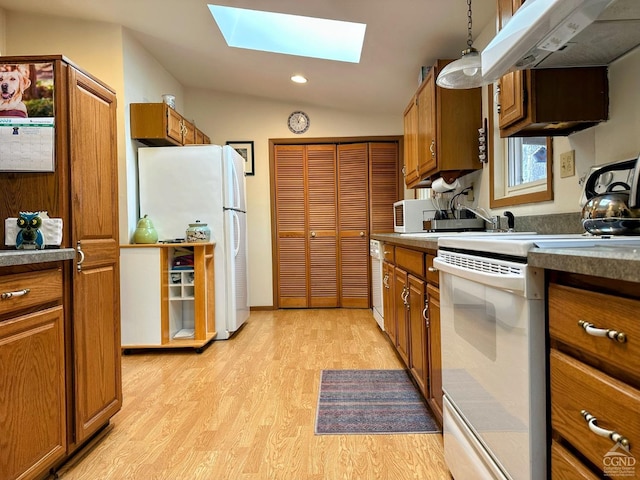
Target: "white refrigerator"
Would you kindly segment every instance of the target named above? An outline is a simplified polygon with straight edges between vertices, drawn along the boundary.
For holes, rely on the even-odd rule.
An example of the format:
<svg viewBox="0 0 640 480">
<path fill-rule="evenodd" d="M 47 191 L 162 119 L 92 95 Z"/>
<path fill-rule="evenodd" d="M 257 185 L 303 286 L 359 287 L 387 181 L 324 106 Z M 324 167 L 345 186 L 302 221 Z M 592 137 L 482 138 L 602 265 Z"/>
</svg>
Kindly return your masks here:
<svg viewBox="0 0 640 480">
<path fill-rule="evenodd" d="M 231 146 L 203 145 L 179 147 L 147 147 L 138 149 L 139 201 L 140 216 L 147 215 L 152 220 L 160 241 L 185 238 L 187 227 L 198 220 L 211 228 L 211 240 L 216 244 L 214 248 L 216 339 L 227 339 L 249 318 L 248 257 L 244 160 Z"/>
</svg>

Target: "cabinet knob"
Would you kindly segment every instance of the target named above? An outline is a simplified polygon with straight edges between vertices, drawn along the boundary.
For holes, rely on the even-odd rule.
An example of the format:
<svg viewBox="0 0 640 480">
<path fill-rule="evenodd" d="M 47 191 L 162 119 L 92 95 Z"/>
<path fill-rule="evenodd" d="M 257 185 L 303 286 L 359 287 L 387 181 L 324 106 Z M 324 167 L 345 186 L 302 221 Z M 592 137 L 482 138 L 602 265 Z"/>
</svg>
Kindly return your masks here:
<svg viewBox="0 0 640 480">
<path fill-rule="evenodd" d="M 314 231 L 311 232 L 311 237 L 314 238 L 316 237 L 316 232 Z"/>
<path fill-rule="evenodd" d="M 365 236 L 365 232 L 363 231 L 362 230 L 359 234 L 361 238 L 362 237 L 363 238 Z"/>
<path fill-rule="evenodd" d="M 439 270 L 437 268 L 433 267 L 428 267 L 428 269 L 427 270 L 432 273 L 437 273 Z"/>
</svg>

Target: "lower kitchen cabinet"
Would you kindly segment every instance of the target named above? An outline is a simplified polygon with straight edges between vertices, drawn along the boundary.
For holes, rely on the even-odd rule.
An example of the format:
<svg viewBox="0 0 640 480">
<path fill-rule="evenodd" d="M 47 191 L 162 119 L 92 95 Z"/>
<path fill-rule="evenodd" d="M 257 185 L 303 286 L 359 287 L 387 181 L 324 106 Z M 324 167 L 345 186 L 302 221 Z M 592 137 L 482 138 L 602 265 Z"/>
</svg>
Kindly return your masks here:
<svg viewBox="0 0 640 480">
<path fill-rule="evenodd" d="M 439 289 L 431 284 L 427 284 L 427 295 L 428 303 L 426 323 L 427 323 L 428 365 L 429 390 L 428 401 L 436 417 L 442 420 L 443 404 L 442 373 L 440 306 Z"/>
<path fill-rule="evenodd" d="M 65 348 L 62 273 L 60 265 L 52 264 L 44 270 L 5 274 L 5 269 L 0 269 L 0 430 L 0 480 L 23 480 L 40 478 L 52 467 L 65 456 L 67 450 L 66 417 Z"/>
<path fill-rule="evenodd" d="M 410 364 L 410 370 L 420 389 L 426 397 L 428 395 L 428 382 L 429 378 L 428 373 L 427 330 L 426 315 L 427 309 L 425 289 L 425 281 L 412 275 L 408 275 L 409 296 L 408 300 L 409 306 L 409 317 L 411 349 Z"/>
<path fill-rule="evenodd" d="M 427 252 L 384 243 L 385 260 L 383 267 L 385 331 L 431 408 L 437 421 L 442 422 L 442 388 L 439 291 L 438 286 L 438 272 L 433 269 L 434 252 Z"/>
<path fill-rule="evenodd" d="M 406 271 L 396 266 L 394 269 L 394 288 L 395 298 L 393 302 L 395 306 L 396 341 L 395 346 L 404 363 L 409 366 L 410 342 L 410 326 L 408 317 L 410 305 L 409 302 L 409 294 L 408 275 Z"/>
<path fill-rule="evenodd" d="M 198 352 L 215 338 L 214 244 L 210 243 L 123 245 L 121 249 L 121 295 L 122 349 L 150 348 L 195 348 Z"/>
<path fill-rule="evenodd" d="M 551 272 L 548 287 L 548 320 L 550 343 L 550 357 L 549 361 L 552 441 L 551 452 L 551 470 L 553 479 L 636 477 L 638 473 L 636 446 L 640 443 L 640 345 L 637 340 L 640 336 L 640 324 L 637 313 L 640 309 L 640 297 L 636 284 L 592 277 Z"/>
</svg>

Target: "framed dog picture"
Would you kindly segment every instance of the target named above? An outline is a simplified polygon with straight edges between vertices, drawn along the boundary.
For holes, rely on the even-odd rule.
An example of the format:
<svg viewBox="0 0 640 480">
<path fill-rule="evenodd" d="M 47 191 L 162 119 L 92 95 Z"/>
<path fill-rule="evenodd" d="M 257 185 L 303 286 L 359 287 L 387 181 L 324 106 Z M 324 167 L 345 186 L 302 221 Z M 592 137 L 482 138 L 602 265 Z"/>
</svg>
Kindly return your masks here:
<svg viewBox="0 0 640 480">
<path fill-rule="evenodd" d="M 245 176 L 250 176 L 254 175 L 254 162 L 253 141 L 227 141 L 226 144 L 231 146 L 244 158 L 245 164 Z"/>
<path fill-rule="evenodd" d="M 55 168 L 54 154 L 55 136 L 54 95 L 54 63 L 19 64 L 0 63 L 0 171 L 25 172 L 53 172 Z"/>
</svg>

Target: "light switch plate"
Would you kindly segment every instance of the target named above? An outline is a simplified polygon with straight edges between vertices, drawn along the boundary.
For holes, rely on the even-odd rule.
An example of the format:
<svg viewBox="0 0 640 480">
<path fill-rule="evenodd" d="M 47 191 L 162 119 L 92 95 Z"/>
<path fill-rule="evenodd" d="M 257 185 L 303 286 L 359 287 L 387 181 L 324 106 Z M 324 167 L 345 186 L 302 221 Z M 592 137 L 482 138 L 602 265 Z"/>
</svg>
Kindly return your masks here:
<svg viewBox="0 0 640 480">
<path fill-rule="evenodd" d="M 560 154 L 560 165 L 561 163 L 560 176 L 561 178 L 570 177 L 575 175 L 575 149 L 567 152 Z"/>
</svg>

